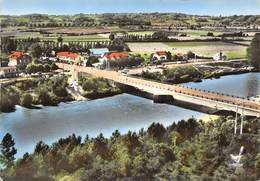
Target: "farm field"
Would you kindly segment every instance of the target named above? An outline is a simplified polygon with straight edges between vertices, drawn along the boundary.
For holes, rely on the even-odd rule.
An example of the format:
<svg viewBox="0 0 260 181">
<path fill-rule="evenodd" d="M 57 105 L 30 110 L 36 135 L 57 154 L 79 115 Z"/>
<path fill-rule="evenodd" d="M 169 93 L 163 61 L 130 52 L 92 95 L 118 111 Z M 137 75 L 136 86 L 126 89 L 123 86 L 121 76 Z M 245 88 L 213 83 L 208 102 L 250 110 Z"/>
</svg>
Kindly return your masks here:
<svg viewBox="0 0 260 181">
<path fill-rule="evenodd" d="M 166 44 L 162 42 L 163 43 L 157 42 L 151 42 L 147 43 L 147 42 L 145 43 L 127 43 L 127 44 L 132 52 L 137 53 L 141 53 L 139 54 L 146 53 L 151 53 L 157 51 L 173 51 L 173 48 L 172 48 Z"/>
<path fill-rule="evenodd" d="M 218 42 L 177 42 L 175 43 L 164 43 L 168 46 L 172 48 L 176 51 L 179 52 L 184 52 L 191 51 L 197 54 L 197 55 L 206 56 L 212 56 L 221 51 L 224 53 L 228 55 L 228 53 L 233 52 L 229 55 L 232 55 L 232 59 L 236 54 L 235 58 L 245 58 L 246 52 L 247 47 L 238 45 L 230 44 L 232 43 Z"/>
<path fill-rule="evenodd" d="M 227 55 L 229 59 L 238 58 L 245 58 L 246 56 L 246 51 L 247 47 L 223 42 L 181 42 L 165 43 L 161 42 L 163 43 L 128 43 L 129 48 L 132 52 L 141 54 L 146 53 L 150 53 L 163 50 L 164 51 L 169 51 L 175 53 L 185 53 L 189 51 L 191 51 L 201 56 L 212 56 L 221 51 Z"/>
</svg>

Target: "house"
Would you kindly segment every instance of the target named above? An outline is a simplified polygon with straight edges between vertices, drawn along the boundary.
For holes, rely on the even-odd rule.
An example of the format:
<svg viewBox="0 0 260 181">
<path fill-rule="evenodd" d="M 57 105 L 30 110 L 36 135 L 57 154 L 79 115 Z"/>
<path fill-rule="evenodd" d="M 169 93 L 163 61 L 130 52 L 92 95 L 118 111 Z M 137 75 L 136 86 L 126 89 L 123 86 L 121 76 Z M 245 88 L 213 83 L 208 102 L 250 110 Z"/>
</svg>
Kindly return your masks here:
<svg viewBox="0 0 260 181">
<path fill-rule="evenodd" d="M 92 48 L 94 49 L 89 49 L 90 54 L 89 55 L 91 56 L 102 57 L 105 55 L 103 54 L 109 53 L 109 50 L 106 48 Z"/>
<path fill-rule="evenodd" d="M 168 52 L 164 51 L 158 51 L 154 53 L 153 52 L 152 59 L 154 61 L 159 60 L 163 61 L 168 59 Z"/>
<path fill-rule="evenodd" d="M 225 55 L 221 52 L 218 53 L 213 56 L 213 60 L 217 61 L 222 60 L 227 60 L 227 56 Z"/>
<path fill-rule="evenodd" d="M 13 51 L 9 56 L 9 61 L 8 66 L 12 66 L 23 65 L 31 62 L 32 60 L 32 58 L 28 55 L 22 52 L 18 51 Z"/>
<path fill-rule="evenodd" d="M 58 52 L 56 55 L 56 57 L 60 59 L 60 60 L 67 61 L 75 63 L 79 63 L 85 59 L 80 55 L 76 53 L 68 52 Z"/>
<path fill-rule="evenodd" d="M 108 61 L 121 59 L 124 58 L 128 58 L 129 56 L 129 54 L 124 52 L 111 52 L 104 54 L 104 56 L 98 60 L 102 63 L 103 63 Z"/>
<path fill-rule="evenodd" d="M 12 66 L 8 67 L 0 67 L 0 78 L 7 78 L 16 77 L 18 75 L 18 71 L 16 66 Z"/>
</svg>

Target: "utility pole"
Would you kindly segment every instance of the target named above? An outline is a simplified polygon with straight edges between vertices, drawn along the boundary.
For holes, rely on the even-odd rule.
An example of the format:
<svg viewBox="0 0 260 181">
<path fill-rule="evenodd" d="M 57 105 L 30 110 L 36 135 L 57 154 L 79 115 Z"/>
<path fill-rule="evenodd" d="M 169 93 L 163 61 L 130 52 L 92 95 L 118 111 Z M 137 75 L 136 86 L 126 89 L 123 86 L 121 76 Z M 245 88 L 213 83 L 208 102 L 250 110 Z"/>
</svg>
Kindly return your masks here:
<svg viewBox="0 0 260 181">
<path fill-rule="evenodd" d="M 106 70 L 110 70 L 110 63 L 107 59 L 106 64 Z"/>
<path fill-rule="evenodd" d="M 243 132 L 243 128 L 244 114 L 244 106 L 242 109 L 241 121 L 240 134 L 241 136 Z"/>
<path fill-rule="evenodd" d="M 237 130 L 237 126 L 238 112 L 238 106 L 236 106 L 236 114 L 234 122 L 234 134 L 236 135 Z"/>
</svg>

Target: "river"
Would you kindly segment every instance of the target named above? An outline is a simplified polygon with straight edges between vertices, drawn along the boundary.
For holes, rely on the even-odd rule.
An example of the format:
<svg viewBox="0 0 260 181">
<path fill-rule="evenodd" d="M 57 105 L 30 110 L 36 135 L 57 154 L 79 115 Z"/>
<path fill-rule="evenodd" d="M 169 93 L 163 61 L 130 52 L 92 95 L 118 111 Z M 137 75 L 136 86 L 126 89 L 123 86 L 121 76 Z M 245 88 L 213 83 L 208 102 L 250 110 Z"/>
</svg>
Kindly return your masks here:
<svg viewBox="0 0 260 181">
<path fill-rule="evenodd" d="M 66 103 L 62 103 L 56 107 L 44 107 L 41 109 L 28 109 L 18 106 L 15 112 L 9 113 L 4 113 L 0 114 L 0 139 L 9 131 L 14 137 L 18 151 L 17 157 L 21 157 L 26 152 L 32 152 L 36 143 L 42 140 L 46 143 L 50 144 L 62 137 L 66 137 L 74 133 L 84 138 L 87 134 L 91 137 L 94 137 L 101 133 L 108 138 L 117 128 L 121 133 L 125 133 L 129 130 L 134 131 L 138 131 L 142 128 L 147 128 L 153 122 L 159 122 L 166 126 L 183 119 L 194 117 L 198 119 L 208 115 L 171 105 L 163 104 L 156 104 L 151 100 L 127 94 L 123 94 L 112 97 L 89 101 Z M 221 77 L 220 79 L 206 80 L 200 83 L 189 83 L 184 85 L 198 88 L 241 96 L 250 96 L 260 94 L 260 73 L 250 73 L 248 74 L 234 75 Z"/>
<path fill-rule="evenodd" d="M 247 74 L 232 75 L 224 76 L 219 79 L 208 79 L 201 81 L 203 82 L 195 83 L 193 82 L 182 84 L 189 87 L 207 90 L 236 96 L 245 97 L 245 98 L 249 96 L 249 97 L 253 96 L 260 95 L 260 73 L 245 73 Z"/>
<path fill-rule="evenodd" d="M 116 96 L 97 100 L 67 103 L 62 103 L 56 107 L 43 107 L 43 109 L 34 110 L 28 109 L 18 106 L 16 111 L 12 113 L 8 113 L 0 114 L 0 135 L 1 139 L 7 131 L 14 136 L 18 150 L 18 157 L 20 157 L 23 153 L 32 151 L 36 143 L 41 140 L 49 144 L 50 144 L 62 137 L 68 136 L 74 133 L 83 137 L 84 137 L 88 134 L 90 137 L 94 137 L 101 133 L 108 137 L 117 129 L 122 133 L 127 133 L 128 130 L 137 131 L 142 128 L 146 128 L 153 122 L 159 122 L 167 126 L 182 119 L 186 119 L 193 116 L 197 118 L 205 116 L 205 114 L 189 110 L 174 106 L 163 104 L 154 104 L 153 101 L 139 97 L 127 94 L 122 94 Z"/>
</svg>

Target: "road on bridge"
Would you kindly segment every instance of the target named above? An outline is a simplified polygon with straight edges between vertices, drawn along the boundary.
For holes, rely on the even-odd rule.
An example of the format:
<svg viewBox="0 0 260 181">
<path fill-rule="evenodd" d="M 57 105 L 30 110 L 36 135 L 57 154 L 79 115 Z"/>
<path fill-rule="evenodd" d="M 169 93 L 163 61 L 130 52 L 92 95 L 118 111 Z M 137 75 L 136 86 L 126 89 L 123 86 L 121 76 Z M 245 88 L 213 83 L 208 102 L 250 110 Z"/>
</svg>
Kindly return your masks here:
<svg viewBox="0 0 260 181">
<path fill-rule="evenodd" d="M 99 77 L 105 78 L 116 82 L 135 87 L 139 89 L 147 91 L 151 93 L 160 95 L 161 94 L 166 95 L 164 94 L 173 95 L 174 99 L 176 95 L 185 95 L 190 97 L 201 98 L 198 100 L 203 100 L 212 101 L 224 104 L 234 108 L 232 110 L 238 106 L 256 113 L 258 117 L 260 114 L 260 103 L 255 101 L 245 99 L 220 93 L 205 91 L 207 90 L 194 89 L 186 87 L 179 85 L 171 85 L 137 78 L 125 76 L 118 72 L 114 71 L 110 71 L 97 69 L 90 67 L 86 67 L 67 64 L 61 63 L 57 63 L 57 66 L 62 69 L 69 70 L 73 69 L 77 71 L 89 74 L 94 76 Z M 196 102 L 197 105 L 201 103 Z"/>
</svg>

